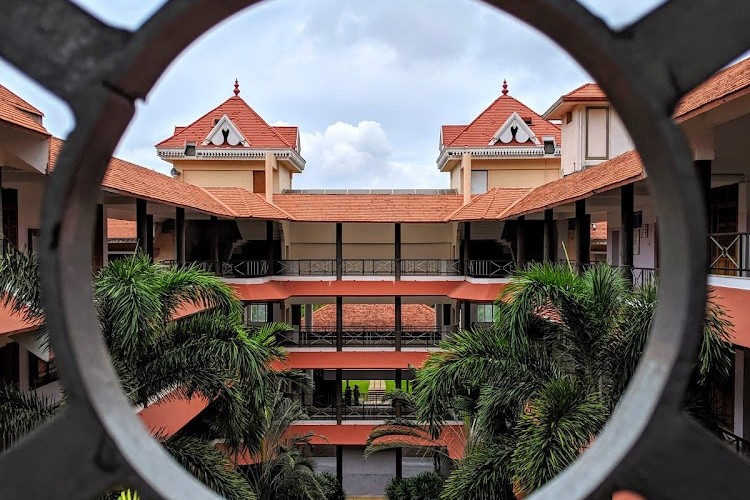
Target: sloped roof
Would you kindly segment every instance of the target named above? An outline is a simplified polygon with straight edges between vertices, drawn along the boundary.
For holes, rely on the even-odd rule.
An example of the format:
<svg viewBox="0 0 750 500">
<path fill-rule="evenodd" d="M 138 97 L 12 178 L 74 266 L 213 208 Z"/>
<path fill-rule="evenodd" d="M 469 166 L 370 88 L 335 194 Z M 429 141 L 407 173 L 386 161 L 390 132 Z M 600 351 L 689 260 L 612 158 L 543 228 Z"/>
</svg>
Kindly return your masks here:
<svg viewBox="0 0 750 500">
<path fill-rule="evenodd" d="M 250 192 L 243 188 L 237 187 L 212 187 L 203 189 L 232 211 L 237 217 L 248 218 L 277 219 L 291 219 L 292 217 L 277 207 L 266 201 L 264 195 Z"/>
<path fill-rule="evenodd" d="M 506 122 L 515 111 L 523 119 L 532 119 L 529 127 L 540 140 L 545 136 L 554 136 L 558 147 L 561 143 L 561 131 L 557 126 L 545 120 L 538 114 L 510 95 L 502 94 L 469 124 L 456 134 L 454 126 L 443 126 L 443 146 L 448 147 L 488 147 L 498 129 Z M 454 137 L 449 141 L 445 138 L 446 127 L 449 136 Z"/>
<path fill-rule="evenodd" d="M 201 145 L 215 125 L 215 121 L 226 115 L 246 138 L 250 148 L 267 148 L 296 149 L 296 140 L 292 140 L 292 128 L 296 138 L 296 127 L 272 127 L 261 117 L 239 96 L 235 95 L 199 118 L 191 124 L 184 127 L 175 127 L 175 134 L 157 144 L 156 148 L 183 148 L 186 142 L 195 142 L 200 149 L 219 148 L 227 146 Z"/>
<path fill-rule="evenodd" d="M 674 113 L 673 117 L 678 118 L 700 108 L 705 105 L 728 96 L 737 91 L 747 88 L 750 84 L 750 58 L 747 58 L 718 72 L 685 96 L 678 104 Z"/>
<path fill-rule="evenodd" d="M 272 126 L 273 129 L 287 142 L 296 148 L 298 141 L 298 127 L 294 126 Z"/>
<path fill-rule="evenodd" d="M 442 144 L 450 144 L 466 127 L 466 125 L 442 125 Z"/>
<path fill-rule="evenodd" d="M 607 101 L 608 99 L 606 95 L 597 83 L 586 83 L 566 94 L 562 96 L 562 101 Z"/>
<path fill-rule="evenodd" d="M 41 124 L 43 113 L 33 106 L 0 84 L 0 120 L 26 129 L 46 135 L 50 135 L 46 128 Z"/>
<path fill-rule="evenodd" d="M 514 204 L 520 200 L 532 190 L 532 188 L 494 188 L 485 193 L 475 197 L 466 205 L 460 208 L 450 216 L 450 220 L 455 221 L 490 220 L 498 220 Z"/>
<path fill-rule="evenodd" d="M 369 327 L 395 328 L 395 304 L 343 304 L 343 328 Z M 406 328 L 434 328 L 436 324 L 436 314 L 433 308 L 425 304 L 402 304 L 402 326 Z M 336 327 L 336 304 L 326 304 L 313 312 L 313 326 Z"/>
<path fill-rule="evenodd" d="M 296 220 L 314 222 L 411 222 L 417 223 L 428 222 L 445 222 L 453 212 L 462 205 L 463 195 L 411 194 L 274 194 L 274 203 Z"/>
<path fill-rule="evenodd" d="M 588 197 L 598 192 L 609 190 L 644 178 L 644 170 L 640 157 L 636 151 L 630 151 L 600 164 L 566 176 L 560 179 L 542 185 L 532 190 L 503 214 L 503 218 L 513 217 L 535 212 Z"/>
</svg>

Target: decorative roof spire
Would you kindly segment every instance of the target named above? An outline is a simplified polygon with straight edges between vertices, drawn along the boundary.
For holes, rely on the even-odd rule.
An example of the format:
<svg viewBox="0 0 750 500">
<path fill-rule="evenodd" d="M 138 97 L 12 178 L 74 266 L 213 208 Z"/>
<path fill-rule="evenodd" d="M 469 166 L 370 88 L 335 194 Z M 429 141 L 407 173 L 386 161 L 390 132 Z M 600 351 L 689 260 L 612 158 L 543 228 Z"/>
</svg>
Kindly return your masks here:
<svg viewBox="0 0 750 500">
<path fill-rule="evenodd" d="M 235 96 L 238 96 L 240 92 L 238 80 L 236 78 L 235 80 L 234 87 L 234 91 L 233 91 Z"/>
<path fill-rule="evenodd" d="M 502 92 L 503 95 L 507 95 L 508 93 L 508 87 L 507 82 L 504 78 L 502 89 L 503 89 Z"/>
</svg>

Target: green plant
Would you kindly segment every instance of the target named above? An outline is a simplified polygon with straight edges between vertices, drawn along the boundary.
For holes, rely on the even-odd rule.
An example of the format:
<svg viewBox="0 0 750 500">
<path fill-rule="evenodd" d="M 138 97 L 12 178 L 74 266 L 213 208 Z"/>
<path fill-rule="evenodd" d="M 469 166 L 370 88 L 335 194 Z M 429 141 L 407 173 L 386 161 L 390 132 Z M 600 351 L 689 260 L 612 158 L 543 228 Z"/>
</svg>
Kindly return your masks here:
<svg viewBox="0 0 750 500">
<path fill-rule="evenodd" d="M 435 500 L 439 497 L 443 488 L 444 479 L 436 473 L 431 471 L 426 471 L 409 478 L 393 478 L 386 487 L 385 495 L 388 500 Z"/>
</svg>

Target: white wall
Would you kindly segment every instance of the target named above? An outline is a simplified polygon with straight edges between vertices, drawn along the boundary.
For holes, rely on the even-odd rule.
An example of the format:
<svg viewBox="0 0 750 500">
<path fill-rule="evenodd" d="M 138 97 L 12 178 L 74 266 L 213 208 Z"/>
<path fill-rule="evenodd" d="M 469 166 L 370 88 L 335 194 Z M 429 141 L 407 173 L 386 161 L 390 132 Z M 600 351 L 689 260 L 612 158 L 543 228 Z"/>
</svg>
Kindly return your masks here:
<svg viewBox="0 0 750 500">
<path fill-rule="evenodd" d="M 581 104 L 572 109 L 572 122 L 565 124 L 565 116 L 561 125 L 562 135 L 561 167 L 564 176 L 584 168 L 598 164 L 605 160 L 589 160 L 585 159 L 586 135 L 586 104 Z M 609 158 L 614 158 L 634 148 L 632 140 L 627 132 L 623 123 L 616 111 L 610 107 L 609 118 Z"/>
</svg>

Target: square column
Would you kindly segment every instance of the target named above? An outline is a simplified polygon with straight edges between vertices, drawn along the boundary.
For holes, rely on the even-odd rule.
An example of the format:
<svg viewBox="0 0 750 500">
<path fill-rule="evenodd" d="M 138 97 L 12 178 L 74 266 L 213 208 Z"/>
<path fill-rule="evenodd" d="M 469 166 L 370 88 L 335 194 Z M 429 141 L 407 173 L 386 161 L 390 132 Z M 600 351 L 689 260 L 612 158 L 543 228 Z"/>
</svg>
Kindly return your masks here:
<svg viewBox="0 0 750 500">
<path fill-rule="evenodd" d="M 394 261 L 395 259 L 394 268 L 395 280 L 398 281 L 401 279 L 401 224 L 396 222 L 394 232 Z"/>
<path fill-rule="evenodd" d="M 219 225 L 218 218 L 214 216 L 211 216 L 210 223 L 211 249 L 211 258 L 213 269 L 216 275 L 220 276 L 221 274 L 220 260 L 219 243 Z"/>
<path fill-rule="evenodd" d="M 175 261 L 180 265 L 185 264 L 185 231 L 186 227 L 185 214 L 185 209 L 178 207 L 175 212 Z"/>
<path fill-rule="evenodd" d="M 273 275 L 275 257 L 274 254 L 274 243 L 273 239 L 274 233 L 274 225 L 273 221 L 266 221 L 266 239 L 267 261 L 267 273 L 270 277 Z"/>
<path fill-rule="evenodd" d="M 342 351 L 343 345 L 343 297 L 339 296 L 336 299 L 336 351 Z"/>
<path fill-rule="evenodd" d="M 106 220 L 104 216 L 104 206 L 101 204 L 97 204 L 96 209 L 96 214 L 94 232 L 94 236 L 92 252 L 92 267 L 94 272 L 96 272 L 106 264 L 107 243 L 106 232 Z"/>
<path fill-rule="evenodd" d="M 147 214 L 147 228 L 146 251 L 148 256 L 152 261 L 154 258 L 154 220 L 152 214 Z"/>
<path fill-rule="evenodd" d="M 464 237 L 462 243 L 462 251 L 463 267 L 464 275 L 467 276 L 469 275 L 470 261 L 470 251 L 469 251 L 471 235 L 471 226 L 470 222 L 464 222 Z"/>
<path fill-rule="evenodd" d="M 554 233 L 555 229 L 554 216 L 554 212 L 552 208 L 544 210 L 544 227 L 543 258 L 545 262 L 555 263 L 556 259 L 556 245 Z"/>
<path fill-rule="evenodd" d="M 343 378 L 342 369 L 336 369 L 336 390 L 335 395 L 336 417 L 337 424 L 341 424 L 343 419 L 342 396 L 342 382 Z"/>
<path fill-rule="evenodd" d="M 527 257 L 525 257 L 526 251 L 525 247 L 526 243 L 526 225 L 525 216 L 519 216 L 517 219 L 516 244 L 516 266 L 519 268 L 523 266 Z"/>
<path fill-rule="evenodd" d="M 576 250 L 577 268 L 579 273 L 583 271 L 590 261 L 590 233 L 591 229 L 590 222 L 590 215 L 586 214 L 585 199 L 576 201 L 575 206 L 576 214 L 575 221 L 576 243 Z"/>
<path fill-rule="evenodd" d="M 343 230 L 342 223 L 336 223 L 336 227 L 335 231 L 336 235 L 335 249 L 336 255 L 336 279 L 341 281 L 343 273 Z"/>
<path fill-rule="evenodd" d="M 621 227 L 620 236 L 619 261 L 625 277 L 632 283 L 633 279 L 632 273 L 633 261 L 633 245 L 634 223 L 634 184 L 629 184 L 620 187 L 621 207 Z"/>
<path fill-rule="evenodd" d="M 395 351 L 401 351 L 402 335 L 402 297 L 396 296 L 394 300 L 394 311 L 395 315 L 394 319 L 395 331 Z"/>
<path fill-rule="evenodd" d="M 140 199 L 136 199 L 136 226 L 137 250 L 143 254 L 147 254 L 147 242 L 148 236 L 147 223 L 147 201 Z"/>
<path fill-rule="evenodd" d="M 710 233 L 711 229 L 710 224 L 711 187 L 712 160 L 695 160 L 694 165 L 703 197 L 703 201 L 706 217 L 706 232 Z M 707 248 L 706 262 L 705 265 L 708 272 L 710 273 L 711 254 L 711 245 L 707 237 L 706 249 Z"/>
</svg>

